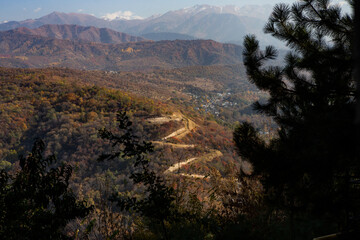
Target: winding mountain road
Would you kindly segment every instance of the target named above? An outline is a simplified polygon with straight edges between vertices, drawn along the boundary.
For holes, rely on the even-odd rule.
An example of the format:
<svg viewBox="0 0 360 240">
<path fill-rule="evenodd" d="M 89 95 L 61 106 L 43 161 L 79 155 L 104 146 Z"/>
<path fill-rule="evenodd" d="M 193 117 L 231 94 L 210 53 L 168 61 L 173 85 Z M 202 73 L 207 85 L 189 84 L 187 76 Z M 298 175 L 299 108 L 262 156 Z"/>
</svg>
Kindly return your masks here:
<svg viewBox="0 0 360 240">
<path fill-rule="evenodd" d="M 198 126 L 191 120 L 185 117 L 180 113 L 175 113 L 171 116 L 146 119 L 151 123 L 156 124 L 162 124 L 171 121 L 184 121 L 184 127 L 177 130 L 173 132 L 167 136 L 162 138 L 161 141 L 153 141 L 152 143 L 156 145 L 163 146 L 170 146 L 174 148 L 194 148 L 197 146 L 193 144 L 177 144 L 166 142 L 166 140 L 175 137 L 179 139 L 183 138 Z M 194 157 L 174 164 L 167 169 L 164 173 L 167 174 L 174 173 L 184 166 L 184 165 L 189 164 L 196 161 L 209 161 L 215 158 L 224 155 L 220 151 L 213 149 L 208 153 L 199 157 Z M 201 179 L 206 178 L 206 176 L 197 174 L 193 174 L 177 173 L 182 176 Z"/>
</svg>

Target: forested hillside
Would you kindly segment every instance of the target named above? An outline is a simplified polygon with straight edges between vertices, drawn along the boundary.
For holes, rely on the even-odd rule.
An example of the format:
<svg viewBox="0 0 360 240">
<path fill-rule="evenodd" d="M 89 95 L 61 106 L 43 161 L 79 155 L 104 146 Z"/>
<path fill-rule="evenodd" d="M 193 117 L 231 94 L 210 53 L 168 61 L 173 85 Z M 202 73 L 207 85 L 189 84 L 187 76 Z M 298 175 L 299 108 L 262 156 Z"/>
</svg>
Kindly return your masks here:
<svg viewBox="0 0 360 240">
<path fill-rule="evenodd" d="M 126 162 L 99 163 L 95 160 L 102 153 L 106 152 L 108 147 L 98 136 L 98 131 L 105 127 L 116 131 L 116 114 L 118 110 L 126 110 L 134 124 L 134 134 L 142 139 L 153 142 L 157 150 L 154 154 L 153 167 L 162 174 L 168 167 L 177 162 L 182 162 L 195 157 L 200 159 L 180 170 L 184 173 L 208 175 L 213 167 L 224 174 L 227 167 L 233 164 L 239 164 L 239 160 L 235 157 L 231 137 L 231 132 L 213 121 L 206 120 L 201 114 L 197 114 L 193 109 L 164 103 L 117 90 L 77 83 L 74 73 L 63 73 L 59 70 L 36 70 L 2 69 L 0 76 L 1 81 L 0 120 L 3 127 L 0 132 L 1 146 L 0 150 L 1 168 L 6 169 L 16 168 L 16 162 L 19 154 L 24 154 L 29 151 L 35 138 L 40 137 L 46 144 L 45 154 L 54 153 L 59 161 L 65 161 L 71 164 L 75 170 L 73 185 L 77 193 L 92 199 L 97 197 L 93 195 L 96 190 L 95 182 L 99 176 L 113 172 L 116 181 L 123 191 L 124 186 L 120 183 L 129 173 Z M 157 122 L 157 118 L 168 119 Z M 179 133 L 171 135 L 174 131 Z"/>
<path fill-rule="evenodd" d="M 269 125 L 269 120 L 255 113 L 252 109 L 251 105 L 256 100 L 264 101 L 267 97 L 266 93 L 260 91 L 253 85 L 247 81 L 244 69 L 242 65 L 231 65 L 227 66 L 194 66 L 176 69 L 166 70 L 154 70 L 145 72 L 101 71 L 88 71 L 69 69 L 42 69 L 22 70 L 28 73 L 33 72 L 40 74 L 58 75 L 64 78 L 69 78 L 79 83 L 100 86 L 108 88 L 124 90 L 131 93 L 149 98 L 158 100 L 164 103 L 172 103 L 178 106 L 185 106 L 189 109 L 193 109 L 197 112 L 205 117 L 212 117 L 220 123 L 225 124 L 232 125 L 237 121 L 249 120 L 253 121 L 257 127 L 263 129 L 265 125 Z"/>
<path fill-rule="evenodd" d="M 91 76 L 83 72 L 57 69 L 31 70 L 2 68 L 0 72 L 0 120 L 2 127 L 0 133 L 0 168 L 11 172 L 19 168 L 18 156 L 29 152 L 36 138 L 41 138 L 45 143 L 45 157 L 54 153 L 59 163 L 66 162 L 73 167 L 74 172 L 70 181 L 70 185 L 77 197 L 95 205 L 97 212 L 101 211 L 101 205 L 108 193 L 113 191 L 130 196 L 140 194 L 144 191 L 133 185 L 129 177 L 134 169 L 130 160 L 121 159 L 114 161 L 97 162 L 99 156 L 112 150 L 109 142 L 100 138 L 99 130 L 106 128 L 116 133 L 118 132 L 116 115 L 119 110 L 125 111 L 133 123 L 132 134 L 141 140 L 152 142 L 156 150 L 148 156 L 151 158 L 151 169 L 175 186 L 181 187 L 181 191 L 188 191 L 182 198 L 187 202 L 190 194 L 195 194 L 206 202 L 215 183 L 207 177 L 213 175 L 219 180 L 241 166 L 246 171 L 250 171 L 249 165 L 240 161 L 235 152 L 231 138 L 231 132 L 192 108 L 170 102 L 168 104 L 122 91 L 94 85 L 80 80 Z M 213 204 L 220 206 L 217 199 Z"/>
</svg>

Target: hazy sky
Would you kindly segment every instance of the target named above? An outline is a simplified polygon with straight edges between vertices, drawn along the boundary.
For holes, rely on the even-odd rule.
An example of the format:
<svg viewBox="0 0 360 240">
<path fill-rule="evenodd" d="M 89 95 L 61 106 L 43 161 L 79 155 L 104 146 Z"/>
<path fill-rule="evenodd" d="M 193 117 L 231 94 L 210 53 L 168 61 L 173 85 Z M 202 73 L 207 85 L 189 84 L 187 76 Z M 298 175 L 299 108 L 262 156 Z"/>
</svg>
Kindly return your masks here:
<svg viewBox="0 0 360 240">
<path fill-rule="evenodd" d="M 137 17 L 148 17 L 155 14 L 161 14 L 171 10 L 175 10 L 186 7 L 190 7 L 199 4 L 206 4 L 219 6 L 228 5 L 233 5 L 240 6 L 252 4 L 257 5 L 273 4 L 282 2 L 285 3 L 292 3 L 296 0 L 0 0 L 0 22 L 14 20 L 18 21 L 33 18 L 38 18 L 54 11 L 65 12 L 78 12 L 92 14 L 98 17 L 106 16 L 123 15 L 129 18 Z M 342 0 L 333 0 L 339 2 Z"/>
</svg>

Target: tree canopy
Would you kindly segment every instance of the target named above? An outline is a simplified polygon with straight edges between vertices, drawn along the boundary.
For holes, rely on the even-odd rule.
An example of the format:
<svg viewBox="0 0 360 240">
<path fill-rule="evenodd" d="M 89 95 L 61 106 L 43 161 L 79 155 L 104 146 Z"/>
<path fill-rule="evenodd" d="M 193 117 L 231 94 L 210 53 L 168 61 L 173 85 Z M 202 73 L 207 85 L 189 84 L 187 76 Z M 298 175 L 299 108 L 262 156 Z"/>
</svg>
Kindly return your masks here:
<svg viewBox="0 0 360 240">
<path fill-rule="evenodd" d="M 278 135 L 269 141 L 263 141 L 254 127 L 248 123 L 239 124 L 234 133 L 234 139 L 240 156 L 253 164 L 254 173 L 262 176 L 262 181 L 267 193 L 267 198 L 275 208 L 288 215 L 292 222 L 298 216 L 306 217 L 311 229 L 310 236 L 334 230 L 333 225 L 339 230 L 347 230 L 358 214 L 357 198 L 358 192 L 354 183 L 359 176 L 360 164 L 356 156 L 355 105 L 355 82 L 352 76 L 353 70 L 353 38 L 354 32 L 353 15 L 342 12 L 340 6 L 333 4 L 328 0 L 301 0 L 291 6 L 284 4 L 276 5 L 265 27 L 265 32 L 286 43 L 290 50 L 286 57 L 284 66 L 265 66 L 265 61 L 277 58 L 277 51 L 269 45 L 264 51 L 260 50 L 259 43 L 253 35 L 246 36 L 244 42 L 244 61 L 250 81 L 260 89 L 268 92 L 270 96 L 266 103 L 255 102 L 254 107 L 258 112 L 274 118 L 278 127 Z M 310 220 L 316 220 L 320 224 L 310 224 Z M 348 1 L 352 7 L 355 1 Z"/>
<path fill-rule="evenodd" d="M 2 170 L 0 176 L 0 235 L 5 239 L 67 239 L 66 235 L 63 231 L 66 224 L 77 217 L 81 218 L 86 216 L 90 211 L 92 207 L 87 207 L 85 202 L 77 201 L 75 196 L 68 187 L 72 169 L 70 165 L 64 164 L 58 167 L 51 167 L 55 162 L 54 154 L 45 158 L 42 154 L 44 150 L 44 144 L 41 140 L 37 140 L 34 145 L 32 151 L 26 158 L 20 157 L 20 166 L 21 170 L 14 174 L 8 173 Z"/>
</svg>

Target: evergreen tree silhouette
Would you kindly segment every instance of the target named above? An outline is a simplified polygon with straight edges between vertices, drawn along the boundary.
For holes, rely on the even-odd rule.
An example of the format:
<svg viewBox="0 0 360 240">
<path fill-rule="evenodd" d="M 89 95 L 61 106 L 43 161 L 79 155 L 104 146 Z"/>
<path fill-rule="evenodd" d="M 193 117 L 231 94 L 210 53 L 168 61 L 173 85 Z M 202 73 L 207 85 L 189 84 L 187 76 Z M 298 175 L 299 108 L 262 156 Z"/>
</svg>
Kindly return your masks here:
<svg viewBox="0 0 360 240">
<path fill-rule="evenodd" d="M 284 42 L 291 50 L 285 58 L 285 65 L 265 67 L 264 62 L 277 58 L 277 50 L 269 46 L 262 52 L 259 47 L 259 43 L 253 35 L 246 36 L 244 40 L 244 62 L 250 81 L 260 89 L 269 93 L 270 97 L 266 103 L 255 102 L 254 108 L 259 112 L 273 118 L 278 126 L 278 135 L 269 142 L 265 142 L 250 123 L 241 123 L 234 132 L 234 140 L 240 156 L 250 161 L 254 167 L 254 173 L 262 176 L 262 181 L 267 193 L 267 198 L 277 210 L 284 211 L 288 217 L 294 239 L 297 222 L 301 215 L 311 226 L 306 231 L 314 235 L 330 231 L 354 229 L 359 210 L 357 185 L 353 184 L 359 176 L 360 164 L 356 155 L 357 150 L 355 125 L 356 105 L 355 87 L 356 83 L 353 77 L 353 50 L 354 24 L 352 15 L 342 13 L 340 6 L 332 4 L 327 0 L 301 0 L 291 6 L 284 4 L 276 5 L 265 28 L 265 32 Z M 348 1 L 350 5 L 354 7 L 354 1 Z M 316 224 L 311 224 L 310 220 L 317 220 Z"/>
<path fill-rule="evenodd" d="M 69 179 L 73 170 L 70 165 L 63 164 L 59 167 L 51 167 L 56 160 L 54 155 L 44 158 L 42 154 L 45 146 L 42 140 L 38 139 L 34 144 L 31 153 L 25 158 L 20 156 L 20 164 L 21 170 L 12 175 L 2 170 L 0 176 L 0 235 L 2 239 L 67 239 L 64 228 L 72 219 L 85 217 L 90 211 L 92 207 L 87 207 L 85 202 L 79 202 L 69 188 Z"/>
</svg>

